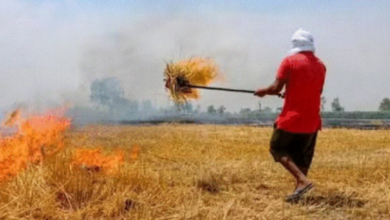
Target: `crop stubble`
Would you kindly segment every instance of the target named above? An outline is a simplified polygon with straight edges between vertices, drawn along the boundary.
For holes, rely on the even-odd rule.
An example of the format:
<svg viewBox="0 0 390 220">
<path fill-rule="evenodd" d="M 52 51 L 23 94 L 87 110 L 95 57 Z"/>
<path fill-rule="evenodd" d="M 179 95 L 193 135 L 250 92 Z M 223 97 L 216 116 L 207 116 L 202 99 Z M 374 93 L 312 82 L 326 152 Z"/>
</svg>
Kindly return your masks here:
<svg viewBox="0 0 390 220">
<path fill-rule="evenodd" d="M 0 189 L 0 219 L 176 219 L 382 219 L 390 219 L 390 186 L 389 182 L 390 164 L 390 130 L 369 131 L 338 129 L 327 129 L 320 133 L 315 156 L 309 176 L 316 184 L 316 188 L 306 197 L 296 204 L 287 203 L 283 201 L 284 196 L 293 190 L 293 180 L 281 166 L 274 163 L 268 152 L 268 144 L 272 129 L 259 127 L 245 126 L 189 125 L 167 124 L 155 126 L 91 126 L 66 132 L 63 150 L 43 163 L 31 167 L 17 176 L 3 183 Z M 78 149 L 94 149 L 98 147 L 109 154 L 119 150 L 125 153 L 125 158 L 118 171 L 110 174 L 85 170 L 71 164 L 72 158 Z M 136 159 L 131 155 L 136 145 L 139 153 Z"/>
</svg>

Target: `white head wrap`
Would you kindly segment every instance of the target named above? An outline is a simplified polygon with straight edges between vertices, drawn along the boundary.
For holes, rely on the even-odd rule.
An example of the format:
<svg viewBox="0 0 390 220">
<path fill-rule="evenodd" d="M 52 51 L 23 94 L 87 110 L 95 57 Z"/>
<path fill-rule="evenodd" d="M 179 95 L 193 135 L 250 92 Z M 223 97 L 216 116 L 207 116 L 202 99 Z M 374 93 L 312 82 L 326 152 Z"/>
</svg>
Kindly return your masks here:
<svg viewBox="0 0 390 220">
<path fill-rule="evenodd" d="M 314 39 L 311 33 L 307 31 L 300 28 L 293 34 L 292 39 L 292 43 L 290 52 L 293 53 L 298 53 L 304 51 L 308 51 L 315 52 Z"/>
</svg>

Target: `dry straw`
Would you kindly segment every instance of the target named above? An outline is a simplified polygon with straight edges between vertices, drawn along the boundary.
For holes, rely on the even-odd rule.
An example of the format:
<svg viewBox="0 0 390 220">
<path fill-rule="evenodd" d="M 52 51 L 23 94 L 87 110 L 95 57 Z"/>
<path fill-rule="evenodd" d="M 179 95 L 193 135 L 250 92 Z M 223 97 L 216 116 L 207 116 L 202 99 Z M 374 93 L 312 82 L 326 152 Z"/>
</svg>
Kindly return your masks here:
<svg viewBox="0 0 390 220">
<path fill-rule="evenodd" d="M 180 87 L 177 80 L 180 78 L 192 85 L 199 85 L 204 86 L 209 84 L 219 75 L 219 70 L 217 66 L 214 61 L 210 59 L 197 57 L 188 59 L 175 63 L 169 63 L 164 71 L 164 75 L 166 83 L 166 88 L 169 90 L 171 98 L 177 103 L 181 103 L 185 102 L 189 99 L 197 99 L 200 97 L 199 93 L 196 89 L 184 88 Z"/>
</svg>

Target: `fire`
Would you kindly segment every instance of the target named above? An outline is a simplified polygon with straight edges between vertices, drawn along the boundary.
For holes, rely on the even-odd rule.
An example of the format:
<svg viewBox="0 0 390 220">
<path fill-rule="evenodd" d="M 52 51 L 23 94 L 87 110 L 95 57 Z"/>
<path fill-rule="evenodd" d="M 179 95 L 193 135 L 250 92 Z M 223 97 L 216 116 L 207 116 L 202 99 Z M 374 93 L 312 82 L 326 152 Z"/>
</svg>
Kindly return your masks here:
<svg viewBox="0 0 390 220">
<path fill-rule="evenodd" d="M 111 155 L 103 155 L 101 147 L 94 149 L 77 149 L 73 158 L 73 164 L 78 166 L 89 171 L 95 171 L 97 172 L 102 171 L 108 174 L 111 174 L 117 172 L 120 166 L 124 161 L 124 154 L 122 150 L 118 150 Z"/>
<path fill-rule="evenodd" d="M 77 166 L 85 170 L 98 172 L 102 171 L 107 174 L 112 174 L 116 173 L 124 162 L 125 158 L 125 153 L 121 150 L 117 150 L 113 153 L 109 155 L 104 155 L 101 148 L 97 148 L 93 149 L 79 149 L 75 152 L 72 163 Z M 130 153 L 130 160 L 135 161 L 138 157 L 140 150 L 138 145 L 134 145 Z"/>
<path fill-rule="evenodd" d="M 166 83 L 166 88 L 169 89 L 171 97 L 175 101 L 180 103 L 184 102 L 188 99 L 198 99 L 200 96 L 198 90 L 194 89 L 187 91 L 182 91 L 177 83 L 177 78 L 181 78 L 187 81 L 191 84 L 198 85 L 207 85 L 214 81 L 219 74 L 219 70 L 217 66 L 213 60 L 197 57 L 199 58 L 193 58 L 181 61 L 177 63 L 172 63 L 168 64 L 164 72 Z"/>
<path fill-rule="evenodd" d="M 140 152 L 140 149 L 138 145 L 134 145 L 131 152 L 130 159 L 134 161 L 137 159 Z"/>
<path fill-rule="evenodd" d="M 0 133 L 0 181 L 2 181 L 17 175 L 31 164 L 35 164 L 43 161 L 44 157 L 50 156 L 62 149 L 63 145 L 63 133 L 70 127 L 70 121 L 66 118 L 62 116 L 66 109 L 58 109 L 43 115 L 38 115 L 32 116 L 26 119 L 23 118 L 20 110 L 16 110 L 8 116 L 3 125 L 8 126 L 17 126 L 18 130 L 12 137 L 2 137 Z"/>
</svg>

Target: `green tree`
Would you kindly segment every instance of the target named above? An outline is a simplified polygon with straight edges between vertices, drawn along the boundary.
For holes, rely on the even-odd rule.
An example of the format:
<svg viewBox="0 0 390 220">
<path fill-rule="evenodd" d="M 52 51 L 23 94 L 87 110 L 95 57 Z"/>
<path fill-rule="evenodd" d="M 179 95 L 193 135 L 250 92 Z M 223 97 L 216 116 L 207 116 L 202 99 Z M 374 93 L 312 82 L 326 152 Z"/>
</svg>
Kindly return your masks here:
<svg viewBox="0 0 390 220">
<path fill-rule="evenodd" d="M 323 95 L 321 98 L 321 111 L 325 111 L 325 105 L 327 101 L 325 97 Z"/>
<path fill-rule="evenodd" d="M 107 78 L 99 79 L 94 80 L 91 85 L 90 90 L 91 92 L 90 97 L 90 101 L 98 106 L 108 110 L 114 114 L 128 114 L 137 113 L 139 109 L 139 104 L 137 100 L 132 101 L 124 97 L 124 90 L 117 79 L 118 78 L 112 77 Z"/>
<path fill-rule="evenodd" d="M 251 109 L 249 108 L 244 108 L 240 110 L 240 115 L 243 117 L 248 117 L 251 112 Z"/>
<path fill-rule="evenodd" d="M 379 111 L 390 111 L 390 99 L 388 98 L 384 98 L 380 104 L 379 109 Z"/>
<path fill-rule="evenodd" d="M 265 113 L 272 113 L 272 108 L 271 108 L 267 106 L 263 109 L 264 114 Z"/>
<path fill-rule="evenodd" d="M 90 89 L 91 93 L 90 98 L 91 102 L 95 103 L 100 106 L 109 108 L 111 110 L 110 111 L 114 109 L 117 104 L 122 102 L 123 100 L 124 102 L 124 90 L 117 79 L 113 77 L 108 77 L 110 78 L 98 79 L 94 80 L 91 85 Z"/>
<path fill-rule="evenodd" d="M 218 115 L 221 115 L 221 117 L 224 113 L 226 109 L 225 107 L 221 105 L 217 110 Z"/>
<path fill-rule="evenodd" d="M 186 114 L 190 114 L 193 113 L 193 106 L 191 102 L 186 102 L 184 105 L 184 109 Z"/>
<path fill-rule="evenodd" d="M 339 98 L 335 98 L 332 102 L 331 104 L 332 108 L 332 111 L 335 112 L 342 112 L 344 111 L 344 107 L 342 107 L 340 103 Z"/>
<path fill-rule="evenodd" d="M 208 114 L 213 115 L 215 115 L 217 112 L 213 105 L 209 105 L 211 106 L 208 106 L 207 110 Z"/>
</svg>

